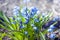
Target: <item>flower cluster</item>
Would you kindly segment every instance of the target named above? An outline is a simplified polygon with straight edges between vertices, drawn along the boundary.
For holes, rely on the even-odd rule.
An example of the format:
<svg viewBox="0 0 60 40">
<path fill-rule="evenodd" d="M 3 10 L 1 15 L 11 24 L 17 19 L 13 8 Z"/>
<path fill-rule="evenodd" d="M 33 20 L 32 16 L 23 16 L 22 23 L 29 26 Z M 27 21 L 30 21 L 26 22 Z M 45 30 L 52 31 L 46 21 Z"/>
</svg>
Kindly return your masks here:
<svg viewBox="0 0 60 40">
<path fill-rule="evenodd" d="M 31 21 L 31 25 L 33 29 L 33 30 L 38 31 L 38 27 L 34 24 L 35 21 L 35 23 L 40 21 L 38 15 L 39 15 L 39 11 L 38 8 L 34 7 L 29 8 L 31 9 L 24 7 L 22 9 L 18 6 L 16 6 L 15 8 L 14 6 L 13 12 L 15 19 L 15 21 L 19 21 L 20 25 L 19 24 L 20 29 L 26 28 L 25 27 L 25 23 L 26 25 L 29 24 Z M 27 34 L 27 31 L 24 33 Z"/>
<path fill-rule="evenodd" d="M 56 36 L 56 34 L 52 33 L 51 33 L 49 37 L 49 38 L 54 39 Z"/>
<path fill-rule="evenodd" d="M 55 27 L 54 25 L 50 25 L 49 30 L 48 28 L 48 32 L 53 32 L 53 31 Z"/>
<path fill-rule="evenodd" d="M 15 6 L 13 10 L 13 13 L 15 16 L 20 14 L 17 13 L 19 13 L 20 7 L 19 6 Z"/>
<path fill-rule="evenodd" d="M 49 27 L 48 31 L 52 32 L 54 29 L 59 28 L 60 22 L 59 24 L 60 20 L 59 21 L 60 18 L 57 16 L 53 18 L 53 20 L 48 23 Z M 58 22 L 55 24 L 53 23 Z"/>
<path fill-rule="evenodd" d="M 42 37 L 45 40 L 44 35 L 47 33 L 44 33 L 46 31 L 42 29 L 42 26 L 47 23 L 51 15 L 49 15 L 49 13 L 46 14 L 45 13 L 40 13 L 40 10 L 38 10 L 38 8 L 35 7 L 27 8 L 27 7 L 23 7 L 21 8 L 19 6 L 15 6 L 13 10 L 13 17 L 9 17 L 9 18 L 4 15 L 4 19 L 5 21 L 4 21 L 4 24 L 6 25 L 4 26 L 0 24 L 1 27 L 3 26 L 5 28 L 5 26 L 7 27 L 7 29 L 10 32 L 10 31 L 15 31 L 10 33 L 10 34 L 15 35 L 15 38 L 19 38 L 15 40 L 23 40 L 24 37 L 25 37 L 25 39 L 27 38 L 29 40 L 30 39 L 30 40 L 34 40 L 35 37 L 37 39 L 36 37 L 38 36 L 39 37 L 40 34 Z M 50 26 L 50 31 L 51 29 L 54 29 L 53 25 Z M 36 34 L 38 34 L 36 35 Z M 3 23 L 3 22 L 2 22 Z M 44 31 L 44 32 L 43 32 Z M 28 37 L 29 36 L 29 37 Z M 40 38 L 39 39 L 40 39 Z"/>
<path fill-rule="evenodd" d="M 14 17 L 15 15 L 18 16 L 18 14 L 20 16 L 21 15 L 22 16 L 26 19 L 26 22 L 24 23 L 28 23 L 30 18 L 33 18 L 36 13 L 37 15 L 38 9 L 34 7 L 33 7 L 30 9 L 29 9 L 25 7 L 21 9 L 20 13 L 20 15 L 19 14 L 19 9 L 20 9 L 18 6 L 16 6 L 13 11 Z M 34 20 L 38 22 L 38 19 L 36 19 Z M 17 18 L 16 17 L 16 19 L 17 19 Z M 18 19 L 19 19 L 19 18 L 18 17 Z"/>
<path fill-rule="evenodd" d="M 45 13 L 44 12 L 40 12 L 40 10 L 38 10 L 38 8 L 35 7 L 31 7 L 30 8 L 28 7 L 28 8 L 27 7 L 22 7 L 21 8 L 19 6 L 15 6 L 12 12 L 13 12 L 13 17 L 8 17 L 5 15 L 2 18 L 0 17 L 0 27 L 6 29 L 9 31 L 6 33 L 6 35 L 9 35 L 10 38 L 10 35 L 11 35 L 11 38 L 13 38 L 13 40 L 27 40 L 28 39 L 28 40 L 34 40 L 36 38 L 37 39 L 40 40 L 40 38 L 38 39 L 38 37 L 41 37 L 42 38 L 42 40 L 45 40 L 45 36 L 44 35 L 46 34 L 46 31 L 48 31 L 48 33 L 52 33 L 49 35 L 49 38 L 53 39 L 52 38 L 54 39 L 55 38 L 55 34 L 53 33 L 56 28 L 60 28 L 60 19 L 59 16 L 54 17 L 52 20 L 49 20 L 49 19 L 52 15 L 50 15 L 51 13 L 47 13 L 47 12 Z M 23 0 L 24 2 L 27 2 L 27 1 L 29 2 L 30 0 Z M 44 29 L 44 28 L 47 28 L 47 29 Z M 0 12 L 1 14 L 2 12 Z M 5 32 L 4 35 L 5 35 Z M 15 31 L 13 32 L 13 31 Z M 1 16 L 1 15 L 0 16 Z M 4 24 L 4 25 L 3 24 Z M 48 28 L 47 28 L 48 27 Z M 48 30 L 47 30 L 48 29 Z M 10 33 L 9 33 L 10 32 Z"/>
<path fill-rule="evenodd" d="M 38 28 L 37 28 L 39 25 L 37 26 L 35 25 L 35 23 L 39 23 L 40 21 L 44 22 L 44 17 L 48 17 L 48 15 L 46 13 L 43 13 L 40 15 L 39 13 L 41 12 L 38 10 L 38 8 L 35 7 L 32 7 L 30 9 L 26 7 L 23 7 L 22 9 L 19 6 L 14 7 L 14 9 L 13 9 L 13 14 L 14 14 L 14 16 L 17 16 L 16 19 L 19 20 L 20 23 L 20 28 L 24 28 L 25 27 L 24 24 L 27 24 L 31 22 L 31 24 L 34 30 L 37 30 Z M 54 26 L 53 25 L 50 26 L 50 29 L 48 29 L 48 31 L 51 31 L 51 30 L 54 29 Z M 53 28 L 51 29 L 51 28 Z M 39 15 L 39 16 L 38 15 Z M 40 16 L 40 17 L 39 17 Z"/>
</svg>

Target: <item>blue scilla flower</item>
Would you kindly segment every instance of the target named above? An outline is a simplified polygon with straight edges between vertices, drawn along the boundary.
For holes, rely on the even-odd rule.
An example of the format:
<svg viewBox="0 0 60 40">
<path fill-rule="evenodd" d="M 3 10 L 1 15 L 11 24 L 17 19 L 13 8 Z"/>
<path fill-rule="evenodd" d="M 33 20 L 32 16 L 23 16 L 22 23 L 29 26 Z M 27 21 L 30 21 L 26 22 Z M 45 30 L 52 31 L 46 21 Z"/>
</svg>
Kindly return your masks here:
<svg viewBox="0 0 60 40">
<path fill-rule="evenodd" d="M 30 16 L 31 14 L 30 18 L 31 16 L 31 18 L 36 14 L 31 12 Z"/>
<path fill-rule="evenodd" d="M 53 29 L 48 29 L 47 31 L 49 32 L 53 32 Z"/>
<path fill-rule="evenodd" d="M 33 27 L 34 31 L 35 30 L 39 29 L 37 27 Z"/>
<path fill-rule="evenodd" d="M 27 35 L 29 33 L 26 31 L 23 33 Z"/>
<path fill-rule="evenodd" d="M 22 24 L 22 21 L 20 21 L 20 24 Z"/>
<path fill-rule="evenodd" d="M 50 21 L 42 26 L 42 27 L 46 29 L 46 28 L 51 27 L 49 26 L 56 22 L 52 21 L 51 19 Z M 54 26 L 55 26 L 55 25 L 54 24 Z"/>
<path fill-rule="evenodd" d="M 26 25 L 29 21 L 29 18 L 28 20 L 27 18 L 25 23 Z"/>
<path fill-rule="evenodd" d="M 16 19 L 15 17 L 15 22 L 16 20 L 20 21 L 22 19 L 18 17 Z"/>
<path fill-rule="evenodd" d="M 59 20 L 60 22 L 60 18 L 59 16 Z"/>
<path fill-rule="evenodd" d="M 22 25 L 22 20 L 20 23 L 20 28 L 24 28 L 23 23 Z"/>
<path fill-rule="evenodd" d="M 23 16 L 27 19 L 30 19 L 30 16 L 27 12 L 25 16 Z"/>
<path fill-rule="evenodd" d="M 56 27 L 54 25 L 49 25 L 51 26 L 48 28 L 53 29 Z"/>
<path fill-rule="evenodd" d="M 21 13 L 25 14 L 28 13 L 28 8 L 27 7 L 23 7 L 21 10 Z"/>
<path fill-rule="evenodd" d="M 51 33 L 49 37 L 52 39 L 53 39 L 57 36 L 55 35 L 57 34 Z"/>
<path fill-rule="evenodd" d="M 20 27 L 21 29 L 25 27 L 24 25 L 20 25 Z"/>
<path fill-rule="evenodd" d="M 20 7 L 19 6 L 15 6 L 13 10 L 13 14 L 15 15 L 19 15 L 18 12 L 19 14 Z"/>
<path fill-rule="evenodd" d="M 27 20 L 28 19 L 30 15 L 29 16 L 28 10 L 25 6 L 21 11 L 23 18 L 24 16 Z"/>
<path fill-rule="evenodd" d="M 35 13 L 39 10 L 35 7 L 33 7 L 31 10 L 31 12 Z"/>
<path fill-rule="evenodd" d="M 15 6 L 13 10 L 13 12 L 16 12 L 20 10 L 20 7 L 19 6 Z"/>
<path fill-rule="evenodd" d="M 45 17 L 47 14 L 46 13 L 42 13 L 42 17 Z"/>
<path fill-rule="evenodd" d="M 53 21 L 58 21 L 59 19 L 58 15 L 57 17 L 56 15 L 53 19 Z"/>
<path fill-rule="evenodd" d="M 36 25 L 32 24 L 30 25 L 33 27 Z"/>
<path fill-rule="evenodd" d="M 20 28 L 23 28 L 22 24 L 21 26 L 20 24 Z"/>
<path fill-rule="evenodd" d="M 40 10 L 38 10 L 36 14 L 37 15 L 35 16 L 40 15 Z"/>
<path fill-rule="evenodd" d="M 20 7 L 19 6 L 15 6 L 14 9 L 19 10 L 20 10 Z"/>
<path fill-rule="evenodd" d="M 26 15 L 22 13 L 21 15 L 25 18 L 26 18 Z"/>
<path fill-rule="evenodd" d="M 38 33 L 38 28 L 34 26 L 33 28 L 36 33 Z"/>
<path fill-rule="evenodd" d="M 39 22 L 39 19 L 35 18 L 37 19 L 34 19 L 35 22 Z"/>
<path fill-rule="evenodd" d="M 20 15 L 18 14 L 19 12 L 18 11 L 14 11 L 13 14 L 16 15 Z"/>
<path fill-rule="evenodd" d="M 38 9 L 34 7 L 32 7 L 31 10 L 30 14 L 32 18 L 36 13 L 37 13 Z"/>
</svg>

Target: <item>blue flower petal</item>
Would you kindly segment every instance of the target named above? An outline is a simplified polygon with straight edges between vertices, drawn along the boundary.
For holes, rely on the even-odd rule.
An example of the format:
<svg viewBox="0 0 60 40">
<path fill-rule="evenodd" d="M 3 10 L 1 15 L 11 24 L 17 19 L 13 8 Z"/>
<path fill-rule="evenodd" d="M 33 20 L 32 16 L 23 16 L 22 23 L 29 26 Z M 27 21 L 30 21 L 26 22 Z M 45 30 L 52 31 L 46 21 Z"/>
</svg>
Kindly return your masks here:
<svg viewBox="0 0 60 40">
<path fill-rule="evenodd" d="M 35 19 L 35 22 L 39 22 L 39 19 Z"/>
<path fill-rule="evenodd" d="M 29 33 L 26 31 L 23 33 L 27 35 Z"/>
<path fill-rule="evenodd" d="M 19 10 L 20 10 L 20 7 L 19 6 L 15 6 L 14 9 Z"/>
<path fill-rule="evenodd" d="M 56 36 L 53 32 L 50 36 L 51 39 L 54 39 Z"/>
<path fill-rule="evenodd" d="M 31 9 L 31 12 L 36 13 L 37 13 L 38 9 L 37 11 L 37 7 L 36 9 L 35 7 Z"/>
<path fill-rule="evenodd" d="M 48 29 L 47 31 L 49 32 L 53 32 L 53 29 Z"/>
<path fill-rule="evenodd" d="M 50 25 L 50 28 L 53 29 L 56 27 L 54 25 Z"/>
<path fill-rule="evenodd" d="M 53 19 L 53 21 L 58 21 L 59 19 L 58 15 L 57 17 L 56 15 Z"/>
<path fill-rule="evenodd" d="M 37 30 L 37 27 L 33 27 L 34 30 Z"/>
<path fill-rule="evenodd" d="M 36 13 L 37 13 L 38 9 L 34 7 L 32 7 L 31 10 L 30 14 L 32 18 Z"/>
<path fill-rule="evenodd" d="M 32 24 L 30 25 L 34 27 L 36 25 Z"/>
<path fill-rule="evenodd" d="M 27 18 L 25 23 L 26 25 L 29 21 L 29 18 L 28 20 Z"/>
</svg>

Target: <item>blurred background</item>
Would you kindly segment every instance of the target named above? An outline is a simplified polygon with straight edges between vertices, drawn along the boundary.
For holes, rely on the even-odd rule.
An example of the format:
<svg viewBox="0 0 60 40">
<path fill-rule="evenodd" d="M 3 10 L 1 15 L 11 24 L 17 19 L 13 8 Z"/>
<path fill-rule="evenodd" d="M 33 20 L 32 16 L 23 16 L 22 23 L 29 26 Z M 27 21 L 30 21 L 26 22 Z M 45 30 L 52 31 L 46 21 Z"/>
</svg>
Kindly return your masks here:
<svg viewBox="0 0 60 40">
<path fill-rule="evenodd" d="M 15 5 L 16 6 L 22 6 L 26 7 L 24 6 L 31 7 L 36 7 L 40 10 L 41 14 L 43 11 L 44 13 L 49 12 L 53 12 L 54 15 L 52 16 L 59 16 L 60 14 L 60 0 L 0 0 L 0 10 L 2 10 L 7 13 L 7 16 L 12 16 L 12 11 Z"/>
</svg>

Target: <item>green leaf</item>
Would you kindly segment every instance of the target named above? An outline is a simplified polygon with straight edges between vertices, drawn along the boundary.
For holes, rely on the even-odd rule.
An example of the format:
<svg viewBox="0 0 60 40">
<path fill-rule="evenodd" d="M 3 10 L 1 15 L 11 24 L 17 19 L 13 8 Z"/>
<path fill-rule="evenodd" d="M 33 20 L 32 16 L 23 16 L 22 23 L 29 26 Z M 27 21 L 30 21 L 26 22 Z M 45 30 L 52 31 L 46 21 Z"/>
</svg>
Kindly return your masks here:
<svg viewBox="0 0 60 40">
<path fill-rule="evenodd" d="M 2 38 L 0 38 L 0 40 L 2 40 Z"/>
<path fill-rule="evenodd" d="M 45 40 L 45 37 L 41 31 L 40 34 L 41 40 Z"/>
<path fill-rule="evenodd" d="M 27 21 L 26 20 L 24 17 L 21 17 L 21 19 L 23 23 Z"/>
<path fill-rule="evenodd" d="M 7 28 L 13 30 L 14 30 L 11 25 L 7 23 L 0 20 L 5 26 L 2 26 Z"/>
<path fill-rule="evenodd" d="M 8 17 L 4 14 L 3 15 L 4 20 L 8 22 L 9 23 L 10 22 Z"/>
<path fill-rule="evenodd" d="M 22 36 L 17 32 L 15 32 L 13 33 L 18 40 L 23 40 L 23 36 Z"/>
<path fill-rule="evenodd" d="M 3 17 L 3 13 L 0 9 L 0 17 Z"/>
</svg>

